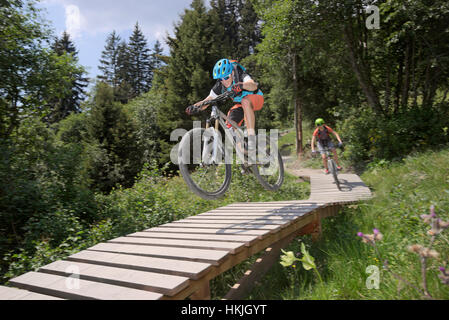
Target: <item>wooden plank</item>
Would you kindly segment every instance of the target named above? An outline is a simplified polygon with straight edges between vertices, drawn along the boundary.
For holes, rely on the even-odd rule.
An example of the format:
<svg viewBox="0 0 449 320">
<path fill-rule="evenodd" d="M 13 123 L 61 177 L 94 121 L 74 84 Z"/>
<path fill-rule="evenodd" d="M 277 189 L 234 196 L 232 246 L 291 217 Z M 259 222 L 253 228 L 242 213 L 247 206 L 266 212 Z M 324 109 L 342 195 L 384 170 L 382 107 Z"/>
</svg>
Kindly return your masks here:
<svg viewBox="0 0 449 320">
<path fill-rule="evenodd" d="M 207 212 L 195 215 L 188 218 L 197 217 L 210 217 L 231 216 L 241 216 L 246 217 L 249 219 L 257 219 L 259 216 L 263 219 L 272 217 L 276 219 L 280 219 L 284 218 L 293 217 L 294 218 L 303 216 L 316 209 L 308 209 L 310 210 L 298 211 L 285 211 L 281 212 L 271 211 L 257 211 L 253 210 L 249 211 L 233 210 L 221 211 Z"/>
<path fill-rule="evenodd" d="M 168 239 L 159 239 L 136 237 L 126 236 L 128 237 L 122 237 L 110 240 L 109 243 L 117 243 L 130 244 L 147 245 L 164 246 L 171 247 L 188 248 L 192 248 L 214 250 L 225 250 L 229 251 L 233 254 L 243 249 L 245 245 L 244 243 L 232 242 L 223 242 L 225 241 L 217 242 L 201 240 L 190 240 Z"/>
<path fill-rule="evenodd" d="M 65 299 L 73 299 L 90 300 L 94 299 L 105 300 L 157 300 L 163 298 L 162 294 L 107 284 L 80 279 L 74 279 L 70 277 L 64 277 L 45 273 L 29 272 L 25 274 L 10 280 L 10 283 L 16 287 L 47 295 L 54 296 Z"/>
<path fill-rule="evenodd" d="M 254 225 L 252 224 L 261 225 L 282 225 L 291 222 L 291 220 L 279 220 L 261 219 L 257 219 L 257 220 L 249 218 L 245 219 L 228 219 L 223 217 L 220 219 L 185 219 L 177 221 L 173 221 L 173 223 L 197 224 L 237 224 L 235 225 L 247 224 Z"/>
<path fill-rule="evenodd" d="M 182 260 L 167 259 L 150 257 L 120 254 L 115 253 L 94 251 L 85 250 L 68 257 L 67 260 L 72 261 L 109 266 L 114 267 L 124 268 L 132 270 L 136 270 L 182 276 L 187 277 L 191 279 L 196 280 L 204 276 L 210 269 L 212 265 L 208 263 L 194 262 Z"/>
<path fill-rule="evenodd" d="M 172 296 L 185 288 L 189 285 L 189 279 L 185 277 L 162 274 L 158 273 L 135 270 L 126 269 L 114 267 L 68 261 L 56 261 L 39 269 L 39 272 L 43 272 L 66 277 L 70 277 L 75 271 L 77 276 L 81 279 L 110 284 L 120 286 L 160 293 L 165 295 Z"/>
<path fill-rule="evenodd" d="M 176 223 L 174 222 L 158 226 L 161 228 L 182 228 L 186 227 L 191 228 L 201 228 L 205 229 L 210 228 L 215 229 L 219 228 L 228 230 L 237 229 L 271 230 L 271 231 L 276 230 L 280 228 L 280 226 L 276 225 L 249 224 L 242 223 L 230 224 L 208 224 L 208 225 L 189 223 L 190 224 Z"/>
<path fill-rule="evenodd" d="M 234 235 L 255 235 L 261 237 L 267 236 L 270 232 L 270 230 L 255 230 L 233 229 L 228 229 L 218 228 L 214 229 L 204 228 L 193 228 L 189 227 L 179 228 L 171 227 L 173 228 L 163 227 L 155 227 L 144 231 L 158 232 L 169 233 L 176 233 L 205 234 L 211 234 Z"/>
<path fill-rule="evenodd" d="M 63 300 L 63 299 L 47 295 L 40 294 L 20 289 L 10 287 L 0 286 L 0 300 Z"/>
<path fill-rule="evenodd" d="M 301 200 L 299 201 L 294 201 L 286 202 L 288 201 L 270 202 L 256 202 L 236 203 L 230 204 L 221 208 L 228 208 L 243 207 L 248 208 L 252 207 L 261 208 L 282 208 L 286 209 L 291 208 L 301 208 L 305 206 L 313 206 L 317 204 L 308 200 L 304 201 L 305 200 Z"/>
<path fill-rule="evenodd" d="M 92 251 L 98 251 L 120 253 L 125 254 L 147 256 L 172 259 L 203 262 L 215 265 L 219 265 L 229 253 L 228 251 L 220 250 L 209 250 L 199 249 L 181 248 L 135 245 L 122 244 L 108 243 L 101 243 L 88 249 Z"/>
<path fill-rule="evenodd" d="M 315 209 L 319 207 L 325 203 L 319 204 L 310 205 L 302 207 L 296 207 L 298 206 L 287 208 L 288 207 L 278 206 L 238 206 L 218 208 L 208 211 L 209 212 L 232 211 L 237 211 L 250 212 L 254 211 L 261 212 L 270 212 L 274 213 L 279 212 L 288 212 L 286 213 L 295 212 L 301 212 L 308 211 L 312 209 Z"/>
<path fill-rule="evenodd" d="M 245 245 L 249 245 L 258 239 L 258 236 L 254 235 L 234 235 L 212 234 L 204 234 L 174 233 L 154 232 L 148 231 L 142 232 L 136 232 L 127 236 L 134 237 L 153 238 L 164 239 L 174 239 L 197 240 L 219 241 L 234 242 L 245 243 Z"/>
<path fill-rule="evenodd" d="M 213 213 L 203 213 L 193 216 L 186 218 L 188 220 L 194 220 L 199 219 L 197 220 L 218 219 L 246 219 L 255 221 L 260 220 L 293 220 L 306 214 L 306 212 L 298 214 L 289 214 L 265 213 L 253 213 L 249 214 L 244 212 L 224 212 L 222 213 L 218 212 Z"/>
<path fill-rule="evenodd" d="M 204 213 L 230 212 L 228 211 L 235 212 L 248 212 L 271 213 L 301 213 L 310 211 L 315 209 L 327 203 L 327 201 L 317 204 L 305 206 L 301 208 L 297 207 L 285 208 L 287 207 L 280 207 L 254 206 L 245 207 L 245 206 L 233 207 L 229 207 L 217 208 Z"/>
</svg>

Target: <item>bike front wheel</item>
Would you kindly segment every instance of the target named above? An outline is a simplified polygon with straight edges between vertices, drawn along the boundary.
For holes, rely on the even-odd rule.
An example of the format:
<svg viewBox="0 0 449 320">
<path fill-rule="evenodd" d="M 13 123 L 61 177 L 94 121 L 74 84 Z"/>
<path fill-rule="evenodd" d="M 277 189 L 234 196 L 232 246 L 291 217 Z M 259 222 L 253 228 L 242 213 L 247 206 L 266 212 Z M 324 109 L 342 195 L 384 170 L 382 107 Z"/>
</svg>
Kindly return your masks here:
<svg viewBox="0 0 449 320">
<path fill-rule="evenodd" d="M 339 178 L 338 180 L 338 173 L 337 166 L 334 160 L 328 160 L 328 164 L 329 170 L 330 170 L 335 182 L 337 186 L 338 190 L 341 190 Z"/>
<path fill-rule="evenodd" d="M 194 128 L 186 133 L 179 144 L 178 163 L 181 175 L 188 186 L 193 192 L 202 198 L 208 200 L 214 200 L 219 198 L 224 195 L 230 185 L 232 168 L 230 164 L 225 164 L 225 148 L 220 134 L 212 128 L 207 129 L 201 128 Z"/>
</svg>

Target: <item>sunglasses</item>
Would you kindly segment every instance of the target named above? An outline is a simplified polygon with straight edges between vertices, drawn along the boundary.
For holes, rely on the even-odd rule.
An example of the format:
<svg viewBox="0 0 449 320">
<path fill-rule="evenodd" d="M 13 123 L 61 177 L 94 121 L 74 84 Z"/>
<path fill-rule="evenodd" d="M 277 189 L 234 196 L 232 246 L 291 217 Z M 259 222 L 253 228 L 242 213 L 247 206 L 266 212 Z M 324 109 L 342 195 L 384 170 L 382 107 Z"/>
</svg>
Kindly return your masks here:
<svg viewBox="0 0 449 320">
<path fill-rule="evenodd" d="M 220 79 L 220 81 L 225 81 L 229 79 L 230 77 L 230 75 L 226 77 Z"/>
</svg>

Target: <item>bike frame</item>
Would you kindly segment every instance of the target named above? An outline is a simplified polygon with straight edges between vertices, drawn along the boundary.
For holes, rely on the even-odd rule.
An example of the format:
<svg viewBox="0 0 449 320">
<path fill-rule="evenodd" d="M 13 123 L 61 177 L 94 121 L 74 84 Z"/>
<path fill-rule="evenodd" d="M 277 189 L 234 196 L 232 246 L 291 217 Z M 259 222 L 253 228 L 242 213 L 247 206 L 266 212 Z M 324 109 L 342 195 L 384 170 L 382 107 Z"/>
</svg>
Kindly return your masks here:
<svg viewBox="0 0 449 320">
<path fill-rule="evenodd" d="M 217 159 L 218 152 L 219 130 L 220 125 L 223 129 L 226 136 L 231 142 L 233 147 L 236 151 L 238 156 L 244 164 L 244 154 L 237 146 L 239 143 L 242 147 L 244 143 L 244 133 L 241 127 L 238 126 L 234 121 L 230 119 L 222 112 L 220 110 L 216 104 L 230 97 L 230 93 L 227 92 L 219 96 L 215 99 L 203 102 L 200 106 L 211 105 L 212 110 L 209 118 L 206 122 L 206 129 L 204 137 L 205 146 L 209 143 L 210 138 L 214 137 L 212 156 L 211 162 L 217 164 L 219 159 Z M 203 149 L 202 159 L 206 159 L 209 149 Z M 227 127 L 226 122 L 230 123 L 234 130 L 226 130 Z"/>
</svg>

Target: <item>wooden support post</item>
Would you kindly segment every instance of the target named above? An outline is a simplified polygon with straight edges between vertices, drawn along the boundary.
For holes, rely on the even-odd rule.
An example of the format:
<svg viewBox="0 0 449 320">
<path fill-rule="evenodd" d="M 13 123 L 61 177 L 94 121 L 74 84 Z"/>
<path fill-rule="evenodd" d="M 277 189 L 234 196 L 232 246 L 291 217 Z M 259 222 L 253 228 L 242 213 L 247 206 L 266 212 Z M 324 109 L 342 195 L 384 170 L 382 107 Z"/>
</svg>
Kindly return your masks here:
<svg viewBox="0 0 449 320">
<path fill-rule="evenodd" d="M 210 287 L 209 281 L 205 281 L 204 285 L 200 287 L 197 291 L 193 293 L 190 297 L 191 300 L 211 300 Z"/>
<path fill-rule="evenodd" d="M 255 283 L 259 280 L 267 273 L 274 263 L 279 262 L 281 249 L 288 245 L 291 241 L 295 239 L 298 234 L 296 232 L 284 238 L 275 243 L 266 249 L 263 256 L 256 260 L 251 269 L 245 272 L 244 276 L 240 280 L 240 281 L 233 286 L 223 299 L 226 300 L 236 300 L 243 299 L 250 291 L 254 287 Z"/>
<path fill-rule="evenodd" d="M 313 242 L 314 241 L 318 241 L 321 236 L 322 232 L 321 221 L 321 216 L 319 212 L 316 212 L 314 216 L 314 220 L 310 223 L 304 227 L 300 229 L 299 234 L 300 235 L 302 235 L 311 234 Z M 323 209 L 321 210 L 325 210 L 327 209 Z"/>
<path fill-rule="evenodd" d="M 322 234 L 322 232 L 321 219 L 316 219 L 318 220 L 314 221 L 314 225 L 312 233 L 311 232 L 312 237 L 312 241 L 316 242 L 317 241 L 319 240 Z"/>
</svg>

